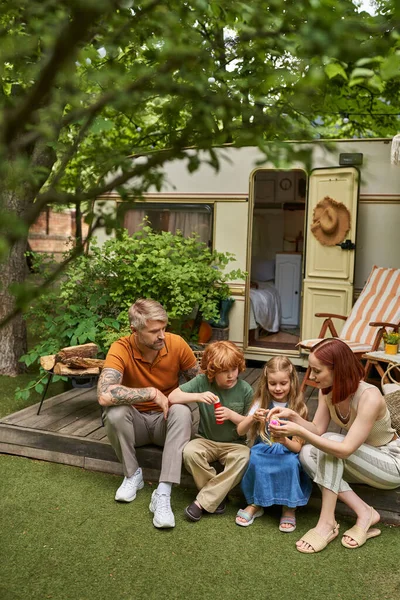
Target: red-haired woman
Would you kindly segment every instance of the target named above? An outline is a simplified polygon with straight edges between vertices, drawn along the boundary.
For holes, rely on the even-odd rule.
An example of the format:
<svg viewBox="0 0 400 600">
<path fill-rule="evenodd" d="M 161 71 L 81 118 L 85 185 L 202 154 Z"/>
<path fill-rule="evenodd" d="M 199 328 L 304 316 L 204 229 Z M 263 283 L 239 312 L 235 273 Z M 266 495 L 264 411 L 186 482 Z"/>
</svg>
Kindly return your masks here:
<svg viewBox="0 0 400 600">
<path fill-rule="evenodd" d="M 322 495 L 322 507 L 317 525 L 303 536 L 296 544 L 298 551 L 305 553 L 319 552 L 339 534 L 339 526 L 335 519 L 335 509 L 338 498 L 357 514 L 357 524 L 343 534 L 342 543 L 346 548 L 359 548 L 368 539 L 379 535 L 381 530 L 371 527 L 379 522 L 380 516 L 376 510 L 364 502 L 351 488 L 349 483 L 363 483 L 379 489 L 394 489 L 400 486 L 400 439 L 391 425 L 390 415 L 383 397 L 376 387 L 361 380 L 364 374 L 362 366 L 347 345 L 340 340 L 334 338 L 320 341 L 313 349 L 309 357 L 311 377 L 319 389 L 318 407 L 312 422 L 305 421 L 296 413 L 288 409 L 272 409 L 267 418 L 282 418 L 281 426 L 269 426 L 275 436 L 301 436 L 308 444 L 301 449 L 300 458 L 303 467 L 320 487 Z M 334 433 L 326 433 L 330 419 L 347 431 L 346 435 Z"/>
</svg>

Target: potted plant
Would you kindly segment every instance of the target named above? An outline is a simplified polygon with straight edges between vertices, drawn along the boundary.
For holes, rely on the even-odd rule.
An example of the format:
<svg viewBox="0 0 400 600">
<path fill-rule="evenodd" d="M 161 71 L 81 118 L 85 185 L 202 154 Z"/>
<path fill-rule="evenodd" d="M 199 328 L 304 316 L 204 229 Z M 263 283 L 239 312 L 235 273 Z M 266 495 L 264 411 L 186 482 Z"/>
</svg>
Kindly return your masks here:
<svg viewBox="0 0 400 600">
<path fill-rule="evenodd" d="M 400 339 L 400 333 L 396 332 L 386 332 L 383 334 L 383 338 L 385 343 L 385 353 L 388 354 L 393 354 L 391 355 L 397 354 L 398 350 L 398 347 Z"/>
</svg>

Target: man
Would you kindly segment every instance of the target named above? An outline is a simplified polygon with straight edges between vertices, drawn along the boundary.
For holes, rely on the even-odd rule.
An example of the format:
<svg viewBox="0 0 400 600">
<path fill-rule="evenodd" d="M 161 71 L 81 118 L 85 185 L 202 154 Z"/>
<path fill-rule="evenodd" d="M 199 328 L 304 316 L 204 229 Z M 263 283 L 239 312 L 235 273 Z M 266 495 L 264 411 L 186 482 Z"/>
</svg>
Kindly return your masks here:
<svg viewBox="0 0 400 600">
<path fill-rule="evenodd" d="M 163 446 L 162 465 L 158 488 L 153 492 L 149 508 L 154 515 L 153 523 L 156 528 L 175 527 L 175 521 L 170 502 L 172 483 L 180 483 L 183 448 L 190 439 L 192 432 L 192 412 L 188 406 L 176 404 L 169 409 L 168 394 L 178 386 L 180 373 L 188 380 L 195 376 L 199 370 L 195 356 L 189 346 L 180 336 L 165 332 L 168 319 L 167 314 L 162 305 L 152 299 L 139 299 L 128 309 L 132 335 L 121 338 L 110 347 L 98 385 L 98 401 L 105 409 L 105 425 L 109 439 L 118 457 L 122 463 L 125 477 L 115 496 L 116 501 L 130 502 L 135 499 L 137 491 L 144 486 L 142 472 L 137 461 L 135 448 L 150 443 Z"/>
</svg>

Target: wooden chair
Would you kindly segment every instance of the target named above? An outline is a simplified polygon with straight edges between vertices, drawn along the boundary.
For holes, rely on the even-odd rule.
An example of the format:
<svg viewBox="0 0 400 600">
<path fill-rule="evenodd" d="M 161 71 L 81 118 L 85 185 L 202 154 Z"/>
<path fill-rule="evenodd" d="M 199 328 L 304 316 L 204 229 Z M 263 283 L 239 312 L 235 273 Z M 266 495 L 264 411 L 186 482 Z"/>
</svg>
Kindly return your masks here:
<svg viewBox="0 0 400 600">
<path fill-rule="evenodd" d="M 320 341 L 328 337 L 336 337 L 345 342 L 360 359 L 367 352 L 373 352 L 378 350 L 381 344 L 383 335 L 388 329 L 398 331 L 400 324 L 400 269 L 378 267 L 374 266 L 360 295 L 348 316 L 326 313 L 318 313 L 314 316 L 325 319 L 322 325 L 319 338 L 300 341 L 300 347 L 309 351 Z M 313 381 L 309 379 L 310 368 L 308 368 L 302 383 L 301 389 L 303 392 L 306 386 L 316 387 Z M 340 319 L 346 321 L 339 335 L 332 319 Z M 367 360 L 365 367 L 365 379 L 368 377 L 372 364 Z"/>
<path fill-rule="evenodd" d="M 199 366 L 200 367 L 203 354 L 204 354 L 204 350 L 193 350 L 193 352 L 196 358 L 197 362 Z"/>
</svg>

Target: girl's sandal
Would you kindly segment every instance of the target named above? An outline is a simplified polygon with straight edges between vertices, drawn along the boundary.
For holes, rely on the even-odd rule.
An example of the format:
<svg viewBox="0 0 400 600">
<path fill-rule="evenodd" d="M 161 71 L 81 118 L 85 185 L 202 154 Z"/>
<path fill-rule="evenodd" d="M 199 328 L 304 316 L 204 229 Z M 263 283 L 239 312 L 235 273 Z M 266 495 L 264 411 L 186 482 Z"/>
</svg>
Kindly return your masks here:
<svg viewBox="0 0 400 600">
<path fill-rule="evenodd" d="M 237 513 L 235 521 L 237 525 L 244 527 L 246 527 L 252 525 L 255 519 L 262 516 L 264 514 L 264 510 L 263 508 L 259 508 L 253 515 L 244 510 L 240 509 Z M 240 517 L 246 521 L 244 522 L 240 521 L 239 522 L 238 517 Z M 249 506 L 255 506 L 253 504 Z"/>
<path fill-rule="evenodd" d="M 289 533 L 293 532 L 296 528 L 296 517 L 282 516 L 280 519 L 279 529 L 280 531 L 285 533 Z M 283 527 L 284 523 L 290 525 L 290 527 Z"/>
<path fill-rule="evenodd" d="M 312 549 L 304 549 L 296 547 L 299 552 L 304 553 L 316 553 L 321 551 L 326 548 L 326 546 L 338 536 L 340 524 L 336 523 L 331 532 L 325 537 L 321 536 L 316 530 L 315 528 L 309 530 L 300 540 L 307 543 Z"/>
</svg>

